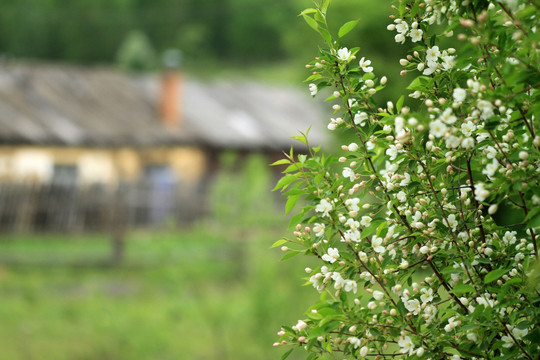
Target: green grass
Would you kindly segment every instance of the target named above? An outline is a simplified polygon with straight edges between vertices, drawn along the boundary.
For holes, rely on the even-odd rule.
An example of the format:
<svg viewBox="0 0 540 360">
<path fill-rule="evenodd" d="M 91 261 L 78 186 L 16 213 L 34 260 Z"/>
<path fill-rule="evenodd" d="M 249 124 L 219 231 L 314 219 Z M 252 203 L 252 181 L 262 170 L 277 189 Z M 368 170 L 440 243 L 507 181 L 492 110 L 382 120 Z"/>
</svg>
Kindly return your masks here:
<svg viewBox="0 0 540 360">
<path fill-rule="evenodd" d="M 271 347 L 280 325 L 294 323 L 317 294 L 311 287 L 301 287 L 305 260 L 279 262 L 280 250 L 268 248 L 283 232 L 284 226 L 247 229 L 224 228 L 206 225 L 183 231 L 133 232 L 128 235 L 125 261 L 121 267 L 78 266 L 89 259 L 106 259 L 109 253 L 108 235 L 75 236 L 59 235 L 36 236 L 24 235 L 3 236 L 0 242 L 0 253 L 3 259 L 16 258 L 20 264 L 0 265 L 0 360 L 29 359 L 279 359 L 284 350 Z"/>
</svg>

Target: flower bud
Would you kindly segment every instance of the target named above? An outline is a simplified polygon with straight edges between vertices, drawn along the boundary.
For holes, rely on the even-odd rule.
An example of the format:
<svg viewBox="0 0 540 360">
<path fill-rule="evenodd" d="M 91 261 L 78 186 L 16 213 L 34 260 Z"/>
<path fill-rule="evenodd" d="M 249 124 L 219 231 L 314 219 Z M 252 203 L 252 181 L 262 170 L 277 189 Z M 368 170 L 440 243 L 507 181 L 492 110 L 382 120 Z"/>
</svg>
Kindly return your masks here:
<svg viewBox="0 0 540 360">
<path fill-rule="evenodd" d="M 367 354 L 369 350 L 367 346 L 363 346 L 360 350 L 360 353 L 359 354 L 361 357 L 365 357 Z"/>
</svg>

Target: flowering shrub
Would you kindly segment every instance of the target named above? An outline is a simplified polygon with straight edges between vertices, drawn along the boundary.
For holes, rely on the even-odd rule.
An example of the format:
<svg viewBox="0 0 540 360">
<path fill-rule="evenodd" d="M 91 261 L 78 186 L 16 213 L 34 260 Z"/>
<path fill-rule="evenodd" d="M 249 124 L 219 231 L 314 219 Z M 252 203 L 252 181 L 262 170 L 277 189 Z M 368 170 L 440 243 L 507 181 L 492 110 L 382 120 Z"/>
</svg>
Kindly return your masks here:
<svg viewBox="0 0 540 360">
<path fill-rule="evenodd" d="M 327 45 L 307 67 L 313 72 L 307 79 L 311 96 L 330 86 L 334 116 L 327 125 L 329 130 L 353 133 L 356 141 L 341 146 L 341 154 L 334 156 L 323 153 L 320 148 L 310 148 L 306 134 L 295 137 L 309 146 L 309 154 L 295 156 L 292 152 L 275 164 L 288 165 L 276 187 L 288 197 L 285 211 L 290 212 L 301 197 L 306 202 L 290 223 L 297 228 L 292 239 L 282 239 L 273 244 L 286 252 L 284 259 L 300 254 L 318 257 L 321 265 L 313 269 L 307 268 L 308 281 L 320 294 L 320 301 L 309 308 L 303 318 L 279 331 L 276 346 L 293 346 L 283 355 L 284 359 L 296 348 L 307 351 L 307 359 L 407 358 L 436 359 L 538 359 L 540 352 L 540 291 L 536 282 L 540 217 L 539 155 L 538 118 L 540 114 L 540 54 L 539 3 L 535 0 L 403 0 L 396 2 L 388 29 L 394 33 L 397 45 L 410 47 L 410 55 L 400 61 L 404 73 L 412 72 L 417 76 L 408 87 L 408 96 L 419 100 L 417 110 L 404 106 L 404 97 L 381 106 L 372 97 L 384 88 L 388 78 L 377 76 L 376 66 L 357 48 L 340 47 L 340 39 L 356 25 L 356 20 L 342 25 L 335 39 L 327 28 L 326 15 L 330 0 L 326 0 L 301 13 L 307 23 L 323 37 Z"/>
</svg>

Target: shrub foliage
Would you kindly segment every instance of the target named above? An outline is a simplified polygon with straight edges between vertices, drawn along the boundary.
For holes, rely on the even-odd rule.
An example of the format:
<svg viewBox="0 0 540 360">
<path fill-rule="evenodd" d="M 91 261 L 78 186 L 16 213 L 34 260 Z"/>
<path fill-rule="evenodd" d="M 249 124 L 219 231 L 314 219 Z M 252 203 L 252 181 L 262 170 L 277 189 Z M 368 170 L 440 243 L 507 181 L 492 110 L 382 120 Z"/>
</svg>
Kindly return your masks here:
<svg viewBox="0 0 540 360">
<path fill-rule="evenodd" d="M 300 254 L 319 258 L 319 267 L 307 270 L 307 283 L 320 292 L 320 300 L 308 309 L 302 319 L 280 329 L 275 347 L 290 346 L 283 359 L 295 349 L 305 350 L 307 359 L 407 358 L 432 359 L 537 359 L 540 352 L 540 303 L 537 260 L 540 219 L 539 153 L 538 118 L 540 114 L 540 53 L 539 4 L 537 0 L 403 0 L 395 2 L 387 29 L 395 34 L 396 46 L 407 47 L 409 56 L 401 60 L 402 74 L 413 72 L 416 76 L 399 100 L 379 105 L 372 96 L 385 88 L 387 79 L 359 48 L 340 47 L 343 37 L 356 26 L 356 21 L 346 22 L 335 35 L 330 32 L 325 18 L 331 0 L 325 0 L 300 13 L 309 26 L 320 34 L 327 44 L 307 67 L 313 73 L 306 79 L 313 97 L 326 87 L 334 114 L 328 125 L 328 130 L 353 134 L 354 142 L 342 145 L 336 157 L 313 147 L 306 156 L 290 153 L 276 164 L 288 165 L 276 187 L 287 196 L 286 212 L 291 211 L 300 198 L 304 205 L 292 219 L 293 237 L 275 242 L 287 258 Z M 295 137 L 309 146 L 306 134 Z"/>
</svg>

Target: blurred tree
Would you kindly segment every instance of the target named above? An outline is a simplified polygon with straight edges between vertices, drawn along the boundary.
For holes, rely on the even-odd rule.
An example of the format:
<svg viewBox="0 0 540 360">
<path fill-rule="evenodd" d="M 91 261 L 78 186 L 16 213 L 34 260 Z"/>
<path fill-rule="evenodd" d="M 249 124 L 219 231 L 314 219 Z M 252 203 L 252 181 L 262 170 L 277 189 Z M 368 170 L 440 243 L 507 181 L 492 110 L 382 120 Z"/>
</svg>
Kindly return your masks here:
<svg viewBox="0 0 540 360">
<path fill-rule="evenodd" d="M 141 71 L 147 71 L 155 69 L 157 64 L 157 60 L 155 52 L 146 34 L 139 30 L 135 30 L 130 32 L 124 41 L 121 45 L 116 58 L 119 67 L 124 70 L 140 72 Z"/>
<path fill-rule="evenodd" d="M 0 52 L 19 57 L 58 60 L 82 63 L 114 62 L 123 42 L 133 30 L 138 29 L 147 35 L 157 52 L 173 47 L 183 50 L 187 62 L 198 63 L 207 59 L 216 63 L 231 62 L 240 64 L 281 60 L 293 60 L 299 63 L 309 61 L 314 55 L 312 50 L 319 40 L 318 36 L 307 27 L 297 15 L 305 8 L 314 5 L 311 0 L 189 0 L 3 0 L 0 3 Z M 388 53 L 394 38 L 379 24 L 388 22 L 384 10 L 390 6 L 390 0 L 375 2 L 368 0 L 336 0 L 329 22 L 336 27 L 345 21 L 360 18 L 359 26 L 343 39 L 345 46 L 362 46 L 361 53 L 371 53 L 373 62 L 392 62 L 400 54 Z M 383 30 L 374 32 L 375 27 Z"/>
</svg>

